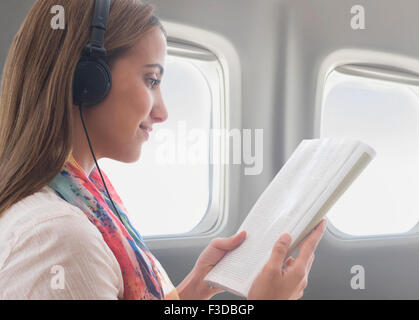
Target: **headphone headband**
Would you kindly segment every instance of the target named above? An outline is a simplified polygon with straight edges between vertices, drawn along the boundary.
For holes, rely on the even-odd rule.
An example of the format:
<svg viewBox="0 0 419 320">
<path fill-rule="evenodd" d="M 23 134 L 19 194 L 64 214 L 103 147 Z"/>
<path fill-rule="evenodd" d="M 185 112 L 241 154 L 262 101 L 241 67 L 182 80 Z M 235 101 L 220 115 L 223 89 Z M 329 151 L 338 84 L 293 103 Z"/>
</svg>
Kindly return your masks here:
<svg viewBox="0 0 419 320">
<path fill-rule="evenodd" d="M 111 89 L 112 83 L 112 76 L 108 65 L 100 56 L 106 55 L 106 50 L 104 47 L 104 38 L 110 11 L 110 0 L 95 0 L 95 5 L 91 28 L 91 39 L 84 49 L 82 56 L 77 64 L 73 80 L 73 102 L 79 106 L 80 115 L 83 126 L 90 149 L 97 168 L 100 174 L 103 185 L 115 211 L 114 212 L 125 227 L 125 224 L 118 211 L 108 190 L 95 156 L 89 137 L 83 117 L 82 111 L 82 107 L 88 107 L 96 105 L 105 99 Z"/>
<path fill-rule="evenodd" d="M 91 38 L 89 42 L 86 46 L 84 50 L 85 54 L 89 56 L 105 56 L 107 51 L 104 47 L 104 37 L 107 26 L 109 16 L 110 8 L 110 0 L 95 0 L 94 16 L 93 17 L 91 27 Z"/>
<path fill-rule="evenodd" d="M 80 106 L 87 107 L 95 105 L 104 100 L 110 91 L 112 83 L 112 76 L 108 65 L 103 59 L 107 52 L 104 46 L 104 37 L 107 26 L 110 9 L 110 0 L 95 0 L 95 5 L 91 28 L 91 35 L 89 43 L 85 47 L 80 58 L 75 70 L 73 81 L 73 102 Z"/>
</svg>

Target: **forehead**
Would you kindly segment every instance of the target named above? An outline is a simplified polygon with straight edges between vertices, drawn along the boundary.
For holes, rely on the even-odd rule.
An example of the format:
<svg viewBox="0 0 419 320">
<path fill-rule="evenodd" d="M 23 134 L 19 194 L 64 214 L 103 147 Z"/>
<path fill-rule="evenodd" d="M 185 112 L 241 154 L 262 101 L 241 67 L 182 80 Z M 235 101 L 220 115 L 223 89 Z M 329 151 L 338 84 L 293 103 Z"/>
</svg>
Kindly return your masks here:
<svg viewBox="0 0 419 320">
<path fill-rule="evenodd" d="M 159 64 L 164 65 L 167 51 L 167 46 L 166 39 L 162 31 L 159 28 L 155 27 L 145 33 L 144 35 L 130 51 L 129 58 L 141 64 Z"/>
</svg>

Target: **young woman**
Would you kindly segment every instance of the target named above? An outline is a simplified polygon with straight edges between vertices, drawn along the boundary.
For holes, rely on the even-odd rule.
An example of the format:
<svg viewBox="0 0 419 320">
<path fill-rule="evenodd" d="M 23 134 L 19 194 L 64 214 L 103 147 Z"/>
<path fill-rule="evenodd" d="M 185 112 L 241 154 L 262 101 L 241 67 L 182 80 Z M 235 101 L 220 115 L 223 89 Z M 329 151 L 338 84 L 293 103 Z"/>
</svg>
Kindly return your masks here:
<svg viewBox="0 0 419 320">
<path fill-rule="evenodd" d="M 79 108 L 73 98 L 73 79 L 81 55 L 91 36 L 91 25 L 94 10 L 97 0 L 37 0 L 14 39 L 4 67 L 0 100 L 0 299 L 208 299 L 223 290 L 208 287 L 203 279 L 226 252 L 239 246 L 245 238 L 245 232 L 226 238 L 215 238 L 202 253 L 188 276 L 175 288 L 163 268 L 146 246 L 141 236 L 130 224 L 126 209 L 106 175 L 99 171 L 91 152 L 93 147 L 96 159 L 108 158 L 127 163 L 139 160 L 142 147 L 154 125 L 165 121 L 168 115 L 159 86 L 163 76 L 166 56 L 166 34 L 158 19 L 153 14 L 151 6 L 142 4 L 139 0 L 112 0 L 104 43 L 107 53 L 104 59 L 111 71 L 112 85 L 104 100 L 87 108 Z M 249 292 L 248 299 L 296 299 L 302 296 L 313 260 L 316 247 L 322 236 L 325 225 L 324 220 L 301 245 L 297 258 L 283 261 L 291 240 L 287 234 L 278 239 L 264 268 L 256 278 Z M 65 10 L 65 29 L 51 28 L 51 8 L 60 4 Z"/>
</svg>

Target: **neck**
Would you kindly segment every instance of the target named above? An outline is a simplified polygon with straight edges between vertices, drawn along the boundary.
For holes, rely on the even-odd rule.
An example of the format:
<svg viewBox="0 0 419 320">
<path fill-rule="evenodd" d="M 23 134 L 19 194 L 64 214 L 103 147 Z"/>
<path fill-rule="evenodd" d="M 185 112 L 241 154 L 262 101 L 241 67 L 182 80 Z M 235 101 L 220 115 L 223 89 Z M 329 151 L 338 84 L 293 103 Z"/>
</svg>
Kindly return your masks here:
<svg viewBox="0 0 419 320">
<path fill-rule="evenodd" d="M 83 152 L 79 152 L 73 147 L 72 155 L 79 165 L 83 170 L 87 177 L 89 176 L 91 172 L 94 167 L 95 163 L 91 154 L 90 150 L 88 150 L 88 153 Z"/>
<path fill-rule="evenodd" d="M 73 108 L 76 109 L 73 117 L 74 121 L 74 127 L 72 141 L 73 141 L 72 148 L 72 153 L 74 158 L 83 170 L 88 177 L 95 165 L 94 159 L 90 149 L 86 135 L 81 121 L 79 112 L 77 108 Z M 97 152 L 94 152 L 97 162 L 100 158 Z M 89 134 L 89 138 L 92 140 L 91 134 Z M 95 151 L 94 144 L 93 145 L 93 150 Z"/>
</svg>

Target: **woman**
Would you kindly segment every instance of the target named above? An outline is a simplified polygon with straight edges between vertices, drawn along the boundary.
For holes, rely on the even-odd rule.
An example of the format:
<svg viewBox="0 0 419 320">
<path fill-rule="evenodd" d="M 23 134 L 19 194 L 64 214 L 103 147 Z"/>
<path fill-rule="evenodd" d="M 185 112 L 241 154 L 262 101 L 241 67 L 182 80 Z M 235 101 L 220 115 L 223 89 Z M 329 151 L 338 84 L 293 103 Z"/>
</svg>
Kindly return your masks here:
<svg viewBox="0 0 419 320">
<path fill-rule="evenodd" d="M 141 235 L 131 226 L 122 202 L 106 175 L 98 170 L 90 149 L 92 145 L 97 159 L 108 158 L 128 163 L 137 161 L 153 125 L 165 121 L 168 117 L 159 86 L 163 76 L 166 56 L 166 36 L 163 28 L 150 7 L 137 0 L 111 0 L 109 19 L 105 36 L 106 60 L 112 75 L 112 86 L 104 101 L 85 109 L 79 108 L 73 100 L 73 78 L 79 58 L 90 37 L 90 30 L 95 0 L 37 0 L 28 15 L 13 42 L 4 67 L 0 108 L 0 299 L 208 299 L 223 290 L 208 287 L 203 279 L 224 254 L 240 245 L 245 238 L 245 231 L 230 238 L 214 239 L 199 257 L 191 273 L 175 288 L 162 267 L 145 245 Z M 324 220 L 302 244 L 297 258 L 284 260 L 291 239 L 286 233 L 275 244 L 269 260 L 255 280 L 249 292 L 248 299 L 296 299 L 302 296 L 314 256 L 315 249 L 322 236 L 325 226 Z M 61 5 L 65 10 L 66 25 L 64 30 L 51 28 L 51 7 Z M 84 133 L 87 126 L 91 144 Z"/>
</svg>

